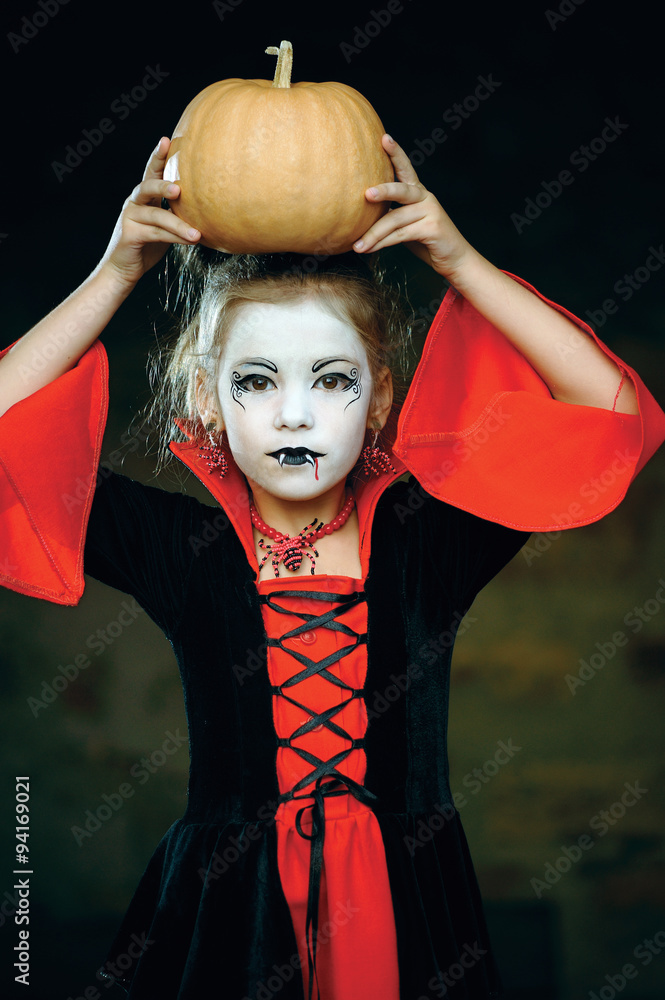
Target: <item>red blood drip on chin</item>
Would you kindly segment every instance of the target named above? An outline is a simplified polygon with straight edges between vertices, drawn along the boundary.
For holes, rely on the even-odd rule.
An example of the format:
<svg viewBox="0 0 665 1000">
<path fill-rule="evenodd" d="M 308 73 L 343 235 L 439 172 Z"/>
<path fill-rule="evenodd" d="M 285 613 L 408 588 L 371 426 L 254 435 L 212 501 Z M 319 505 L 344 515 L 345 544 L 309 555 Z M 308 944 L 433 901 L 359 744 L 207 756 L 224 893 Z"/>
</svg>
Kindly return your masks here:
<svg viewBox="0 0 665 1000">
<path fill-rule="evenodd" d="M 318 458 L 315 458 L 315 480 L 319 481 L 318 480 L 319 478 L 318 475 Z"/>
</svg>

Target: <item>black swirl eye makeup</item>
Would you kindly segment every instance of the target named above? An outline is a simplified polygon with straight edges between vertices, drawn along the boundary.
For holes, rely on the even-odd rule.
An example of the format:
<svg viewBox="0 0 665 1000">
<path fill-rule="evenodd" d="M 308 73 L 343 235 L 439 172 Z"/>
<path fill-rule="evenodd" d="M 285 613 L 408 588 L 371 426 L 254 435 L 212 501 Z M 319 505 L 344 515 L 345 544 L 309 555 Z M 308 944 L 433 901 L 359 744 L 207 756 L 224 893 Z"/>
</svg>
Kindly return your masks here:
<svg viewBox="0 0 665 1000">
<path fill-rule="evenodd" d="M 242 393 L 247 391 L 246 387 L 242 384 L 242 377 L 238 371 L 232 371 L 232 379 L 230 385 L 230 390 L 232 398 L 244 409 L 245 409 L 244 405 L 241 400 Z"/>
<path fill-rule="evenodd" d="M 352 397 L 343 409 L 346 409 L 353 402 L 360 398 L 362 394 L 362 388 L 360 371 L 357 362 L 343 358 L 333 358 L 317 361 L 312 367 L 312 372 L 316 374 L 323 368 L 330 364 L 337 363 L 342 363 L 351 365 L 350 371 L 348 375 L 342 372 L 333 372 L 322 375 L 318 382 L 324 383 L 322 387 L 334 391 L 350 392 Z M 326 379 L 336 380 L 337 384 L 333 385 L 325 385 Z M 339 385 L 340 379 L 345 384 Z"/>
<path fill-rule="evenodd" d="M 362 386 L 360 372 L 356 367 L 351 370 L 351 378 L 348 384 L 344 387 L 343 391 L 350 393 L 352 397 L 346 405 L 344 409 L 346 410 L 350 404 L 356 401 L 362 396 Z"/>
<path fill-rule="evenodd" d="M 231 377 L 230 390 L 232 398 L 245 410 L 241 398 L 241 394 L 259 391 L 264 391 L 272 381 L 266 376 L 254 373 L 244 375 L 233 369 Z M 264 358 L 253 358 L 239 363 L 237 368 L 250 367 L 262 367 L 266 368 L 274 373 L 278 372 L 277 365 Z"/>
<path fill-rule="evenodd" d="M 331 393 L 348 392 L 354 397 L 346 404 L 345 409 L 353 402 L 360 398 L 362 394 L 361 374 L 356 362 L 342 358 L 321 359 L 312 365 L 311 370 L 315 375 L 323 368 L 334 363 L 343 363 L 351 366 L 349 372 L 337 371 L 323 373 L 314 383 L 313 388 L 321 388 Z M 275 382 L 267 376 L 256 372 L 243 373 L 235 368 L 231 374 L 230 388 L 231 396 L 244 409 L 244 405 L 241 398 L 243 394 L 262 393 L 275 386 Z M 278 375 L 280 370 L 274 363 L 262 358 L 254 358 L 238 363 L 237 368 L 263 367 Z"/>
</svg>

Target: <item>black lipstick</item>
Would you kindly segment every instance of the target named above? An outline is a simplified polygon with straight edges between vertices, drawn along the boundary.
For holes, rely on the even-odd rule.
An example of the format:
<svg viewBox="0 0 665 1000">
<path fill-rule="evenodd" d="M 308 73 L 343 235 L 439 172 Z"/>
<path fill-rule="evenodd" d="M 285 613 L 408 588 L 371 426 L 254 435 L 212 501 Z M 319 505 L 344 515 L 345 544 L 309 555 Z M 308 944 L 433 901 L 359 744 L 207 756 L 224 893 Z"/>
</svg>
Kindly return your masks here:
<svg viewBox="0 0 665 1000">
<path fill-rule="evenodd" d="M 303 447 L 296 448 L 286 447 L 268 454 L 278 460 L 281 468 L 285 465 L 298 465 L 309 464 L 315 467 L 315 459 L 322 457 L 323 453 L 319 453 Z"/>
</svg>

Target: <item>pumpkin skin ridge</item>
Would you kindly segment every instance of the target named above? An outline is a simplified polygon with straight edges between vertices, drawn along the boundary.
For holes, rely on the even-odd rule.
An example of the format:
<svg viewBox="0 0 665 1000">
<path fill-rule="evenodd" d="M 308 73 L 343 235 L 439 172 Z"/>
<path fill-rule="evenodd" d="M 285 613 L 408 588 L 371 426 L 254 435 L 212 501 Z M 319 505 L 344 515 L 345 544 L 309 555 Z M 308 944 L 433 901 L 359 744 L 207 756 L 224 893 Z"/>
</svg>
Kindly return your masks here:
<svg viewBox="0 0 665 1000">
<path fill-rule="evenodd" d="M 371 204 L 363 196 L 369 185 L 393 180 L 392 163 L 379 142 L 385 129 L 369 101 L 355 89 L 333 81 L 317 84 L 302 80 L 288 88 L 274 88 L 271 81 L 234 78 L 209 85 L 190 102 L 175 128 L 164 177 L 180 184 L 181 196 L 171 207 L 181 217 L 202 232 L 201 244 L 225 253 L 268 252 L 310 253 L 316 250 L 329 254 L 344 253 L 388 208 L 387 203 Z M 276 212 L 273 180 L 277 176 L 280 188 L 279 208 Z M 308 187 L 307 177 L 315 179 L 315 197 Z M 313 116 L 317 124 L 314 142 L 310 123 Z M 233 93 L 232 106 L 219 100 Z M 217 215 L 223 215 L 221 226 L 210 222 Z M 222 138 L 210 143 L 204 139 L 224 134 Z M 270 232 L 266 234 L 266 218 L 272 218 Z M 348 104 L 356 108 L 359 114 L 349 115 Z M 236 155 L 224 151 L 243 147 Z M 373 132 L 375 147 L 368 144 Z M 278 100 L 279 116 L 273 113 Z M 256 193 L 248 199 L 248 189 Z"/>
</svg>

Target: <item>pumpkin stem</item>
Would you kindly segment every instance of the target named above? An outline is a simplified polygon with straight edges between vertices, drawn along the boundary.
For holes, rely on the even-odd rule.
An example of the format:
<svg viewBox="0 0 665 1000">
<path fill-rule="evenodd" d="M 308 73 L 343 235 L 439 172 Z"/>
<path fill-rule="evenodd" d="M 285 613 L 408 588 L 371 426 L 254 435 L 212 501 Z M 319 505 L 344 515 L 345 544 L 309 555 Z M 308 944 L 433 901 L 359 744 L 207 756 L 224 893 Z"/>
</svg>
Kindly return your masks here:
<svg viewBox="0 0 665 1000">
<path fill-rule="evenodd" d="M 265 49 L 266 54 L 275 55 L 278 57 L 272 86 L 278 88 L 290 88 L 293 56 L 292 44 L 288 41 L 283 40 L 278 48 L 275 46 L 271 46 Z"/>
</svg>

